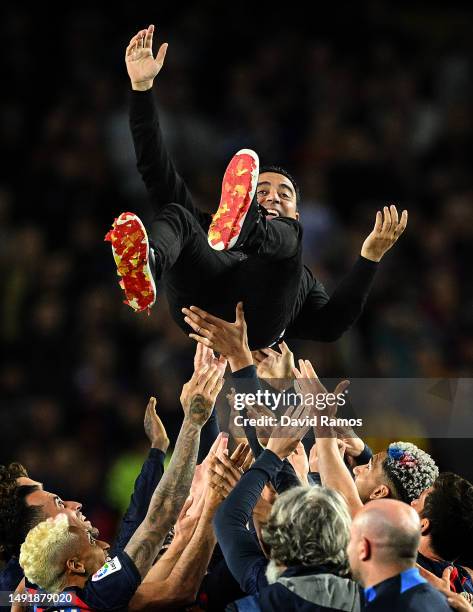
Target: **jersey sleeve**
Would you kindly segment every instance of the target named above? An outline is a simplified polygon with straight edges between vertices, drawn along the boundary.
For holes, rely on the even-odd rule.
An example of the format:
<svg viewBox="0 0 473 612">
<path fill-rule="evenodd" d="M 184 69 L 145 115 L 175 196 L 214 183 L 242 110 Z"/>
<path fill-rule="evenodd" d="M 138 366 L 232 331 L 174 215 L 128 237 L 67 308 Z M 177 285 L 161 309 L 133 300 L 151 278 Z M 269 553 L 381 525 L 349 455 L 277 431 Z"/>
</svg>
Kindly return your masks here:
<svg viewBox="0 0 473 612">
<path fill-rule="evenodd" d="M 108 562 L 107 562 L 89 579 L 79 596 L 90 609 L 97 610 L 120 610 L 127 607 L 136 590 L 141 582 L 141 577 L 135 565 L 128 555 L 124 552 L 120 552 Z"/>
</svg>

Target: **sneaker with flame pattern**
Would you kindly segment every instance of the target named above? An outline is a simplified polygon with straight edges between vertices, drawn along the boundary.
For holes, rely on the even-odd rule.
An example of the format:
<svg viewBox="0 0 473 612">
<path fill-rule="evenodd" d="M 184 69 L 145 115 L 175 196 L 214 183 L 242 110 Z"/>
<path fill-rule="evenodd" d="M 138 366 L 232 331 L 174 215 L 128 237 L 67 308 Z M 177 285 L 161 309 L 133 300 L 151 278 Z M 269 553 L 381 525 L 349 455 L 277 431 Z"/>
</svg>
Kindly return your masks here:
<svg viewBox="0 0 473 612">
<path fill-rule="evenodd" d="M 126 212 L 121 214 L 114 221 L 112 228 L 105 236 L 105 240 L 111 243 L 113 255 L 117 268 L 117 274 L 120 278 L 119 284 L 126 296 L 124 303 L 137 312 L 148 311 L 148 315 L 156 299 L 156 288 L 150 265 L 150 247 L 146 229 L 138 216 L 133 213 Z"/>
<path fill-rule="evenodd" d="M 244 221 L 250 208 L 256 189 L 259 172 L 259 159 L 257 154 L 249 149 L 241 149 L 231 160 L 226 170 L 222 183 L 222 192 L 219 207 L 212 220 L 208 234 L 208 243 L 214 250 L 228 250 L 235 246 L 240 237 Z"/>
</svg>

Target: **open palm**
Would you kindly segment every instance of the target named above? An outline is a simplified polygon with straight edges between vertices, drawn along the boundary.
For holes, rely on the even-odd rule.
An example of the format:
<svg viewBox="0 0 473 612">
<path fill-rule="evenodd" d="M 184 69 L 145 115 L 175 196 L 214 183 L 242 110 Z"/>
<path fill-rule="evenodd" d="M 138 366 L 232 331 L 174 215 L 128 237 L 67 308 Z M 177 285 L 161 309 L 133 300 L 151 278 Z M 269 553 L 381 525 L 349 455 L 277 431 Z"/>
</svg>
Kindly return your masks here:
<svg viewBox="0 0 473 612">
<path fill-rule="evenodd" d="M 147 29 L 139 31 L 131 40 L 126 50 L 125 59 L 127 69 L 132 85 L 133 89 L 148 89 L 152 87 L 153 81 L 162 68 L 164 61 L 168 45 L 164 42 L 160 47 L 155 58 L 153 55 L 152 49 L 154 29 L 154 25 L 150 25 Z"/>
</svg>

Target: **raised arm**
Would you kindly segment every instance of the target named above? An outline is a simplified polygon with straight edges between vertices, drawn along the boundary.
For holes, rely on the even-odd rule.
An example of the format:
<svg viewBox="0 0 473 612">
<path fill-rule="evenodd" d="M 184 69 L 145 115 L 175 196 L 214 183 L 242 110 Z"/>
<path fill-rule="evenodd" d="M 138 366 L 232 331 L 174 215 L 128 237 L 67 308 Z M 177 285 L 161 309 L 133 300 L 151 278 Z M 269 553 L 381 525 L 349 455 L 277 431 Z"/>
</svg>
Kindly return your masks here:
<svg viewBox="0 0 473 612">
<path fill-rule="evenodd" d="M 160 127 L 158 113 L 152 90 L 154 81 L 162 68 L 168 47 L 168 43 L 163 43 L 154 58 L 152 48 L 153 44 L 154 26 L 150 25 L 147 29 L 139 31 L 131 40 L 126 50 L 125 61 L 132 88 L 130 104 L 130 125 L 137 161 L 137 166 L 148 192 L 153 209 L 157 213 L 168 203 L 177 203 L 182 205 L 198 218 L 199 222 L 207 227 L 210 222 L 210 215 L 204 213 L 195 207 L 190 193 L 185 183 L 176 170 L 164 143 Z"/>
<path fill-rule="evenodd" d="M 327 412 L 319 412 L 317 424 L 315 428 L 318 468 L 323 486 L 334 489 L 344 495 L 352 516 L 356 514 L 363 505 L 360 498 L 354 482 L 346 465 L 340 453 L 335 430 L 328 426 L 322 426 L 320 416 Z M 301 392 L 306 398 L 327 395 L 327 391 L 318 378 L 310 361 L 306 360 L 299 360 L 299 369 L 293 368 Z M 335 397 L 344 392 L 348 385 L 348 381 L 344 381 L 337 386 L 334 392 Z M 336 408 L 333 413 L 328 416 L 335 416 Z"/>
<path fill-rule="evenodd" d="M 244 315 L 243 303 L 239 302 L 236 307 L 236 319 L 234 323 L 218 318 L 195 306 L 182 309 L 185 322 L 196 332 L 188 335 L 208 350 L 215 350 L 226 358 L 230 367 L 238 393 L 254 393 L 262 389 L 256 372 L 256 368 L 253 364 L 253 357 L 248 345 L 247 332 L 247 326 Z M 243 428 L 255 458 L 262 452 L 254 427 L 246 425 Z M 231 413 L 230 418 L 234 417 L 233 405 L 231 405 Z"/>
<path fill-rule="evenodd" d="M 152 496 L 164 472 L 164 461 L 169 442 L 165 429 L 155 410 L 156 400 L 153 396 L 149 401 L 145 412 L 144 425 L 145 432 L 151 444 L 149 454 L 135 482 L 134 489 L 128 508 L 122 520 L 121 526 L 113 548 L 114 554 L 124 549 L 133 534 L 146 516 Z"/>
<path fill-rule="evenodd" d="M 214 521 L 216 535 L 227 565 L 242 589 L 249 594 L 254 594 L 263 586 L 267 584 L 264 572 L 267 562 L 255 536 L 248 531 L 247 526 L 265 485 L 274 478 L 283 465 L 283 460 L 292 453 L 308 428 L 290 425 L 283 427 L 275 427 L 268 442 L 267 447 L 240 481 L 217 511 Z M 285 415 L 290 420 L 303 422 L 310 413 L 308 408 L 301 406 L 294 409 L 290 407 Z"/>
<path fill-rule="evenodd" d="M 177 559 L 168 575 L 163 580 L 160 568 L 162 560 L 158 561 L 151 569 L 134 596 L 129 609 L 133 612 L 147 608 L 158 609 L 167 609 L 171 606 L 182 605 L 192 603 L 196 597 L 209 563 L 216 541 L 212 525 L 212 521 L 217 507 L 233 488 L 240 477 L 240 473 L 231 460 L 224 454 L 220 459 L 215 454 L 209 462 L 208 487 L 206 487 L 205 498 L 195 530 L 188 534 L 186 545 L 176 544 L 180 549 Z"/>
<path fill-rule="evenodd" d="M 403 211 L 400 220 L 396 207 L 392 204 L 389 208 L 385 205 L 383 213 L 377 212 L 373 230 L 364 241 L 359 258 L 350 272 L 341 282 L 330 298 L 321 283 L 312 279 L 313 285 L 305 300 L 299 313 L 286 332 L 287 337 L 325 341 L 333 341 L 338 339 L 346 330 L 350 328 L 360 315 L 367 299 L 379 262 L 385 254 L 395 243 L 407 226 L 407 211 Z M 306 269 L 306 274 L 311 276 L 310 272 Z"/>
<path fill-rule="evenodd" d="M 204 368 L 194 373 L 190 381 L 184 385 L 180 400 L 184 410 L 184 419 L 169 466 L 154 493 L 146 516 L 124 550 L 134 562 L 142 577 L 146 575 L 157 555 L 165 537 L 176 520 L 189 492 L 195 468 L 201 428 L 209 417 L 217 396 L 223 385 L 223 380 L 216 366 Z"/>
<path fill-rule="evenodd" d="M 212 413 L 201 432 L 200 442 L 197 463 L 201 464 L 209 453 L 213 445 L 219 434 L 219 426 L 215 407 Z M 199 343 L 196 347 L 196 351 L 194 359 L 194 369 L 199 369 L 205 365 L 210 366 L 215 364 L 221 372 L 222 377 L 225 373 L 227 362 L 223 356 L 216 357 L 213 351 L 209 348 Z"/>
</svg>

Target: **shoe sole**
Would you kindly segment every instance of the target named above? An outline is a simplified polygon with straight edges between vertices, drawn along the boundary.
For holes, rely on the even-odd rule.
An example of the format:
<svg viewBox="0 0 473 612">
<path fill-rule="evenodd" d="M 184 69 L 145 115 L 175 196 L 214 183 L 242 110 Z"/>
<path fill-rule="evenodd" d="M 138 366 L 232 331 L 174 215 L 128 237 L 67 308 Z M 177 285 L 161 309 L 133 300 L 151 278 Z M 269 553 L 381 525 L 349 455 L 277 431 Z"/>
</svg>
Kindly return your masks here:
<svg viewBox="0 0 473 612">
<path fill-rule="evenodd" d="M 142 222 L 135 214 L 127 212 L 120 214 L 113 224 L 111 230 L 105 235 L 105 240 L 111 243 L 113 255 L 117 268 L 117 274 L 120 278 L 119 284 L 126 296 L 124 303 L 131 307 L 135 312 L 149 311 L 156 301 L 156 287 L 149 263 L 149 242 L 146 230 Z"/>
<path fill-rule="evenodd" d="M 219 207 L 212 220 L 208 234 L 208 243 L 215 250 L 227 250 L 232 248 L 237 242 L 247 214 L 254 196 L 256 189 L 259 172 L 259 157 L 254 151 L 247 149 L 241 149 L 231 160 L 225 172 L 222 183 L 222 192 Z"/>
</svg>

